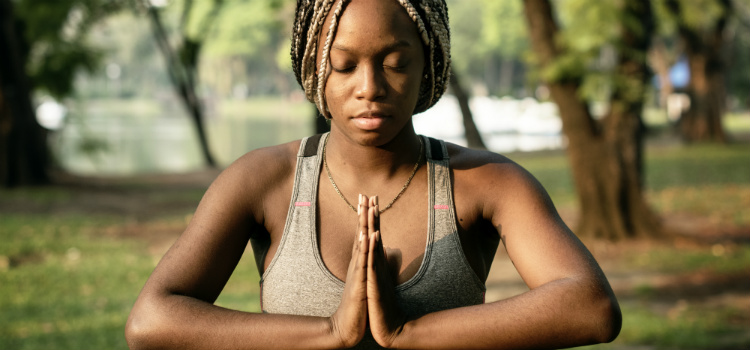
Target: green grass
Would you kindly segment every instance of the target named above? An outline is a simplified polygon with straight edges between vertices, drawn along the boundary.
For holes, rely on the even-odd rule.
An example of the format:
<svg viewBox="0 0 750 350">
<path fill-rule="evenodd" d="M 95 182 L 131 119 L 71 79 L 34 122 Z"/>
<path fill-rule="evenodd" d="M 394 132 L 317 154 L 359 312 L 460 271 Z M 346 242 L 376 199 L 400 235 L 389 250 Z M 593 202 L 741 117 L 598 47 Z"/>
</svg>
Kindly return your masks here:
<svg viewBox="0 0 750 350">
<path fill-rule="evenodd" d="M 39 349 L 46 348 L 67 349 L 124 348 L 123 326 L 135 296 L 154 266 L 154 257 L 147 254 L 142 242 L 101 237 L 108 227 L 119 224 L 114 218 L 107 218 L 75 216 L 61 217 L 37 215 L 0 215 L 0 238 L 3 243 L 0 253 L 6 262 L 0 278 L 0 335 L 0 349 Z"/>
<path fill-rule="evenodd" d="M 650 349 L 742 349 L 750 345 L 750 335 L 741 320 L 746 318 L 740 308 L 728 306 L 720 307 L 692 306 L 684 301 L 675 301 L 665 306 L 665 312 L 659 313 L 637 303 L 631 303 L 621 304 L 623 315 L 623 324 L 621 333 L 613 343 L 590 346 L 580 348 L 601 350 L 612 349 L 621 349 L 626 345 L 633 347 L 640 345 L 646 346 Z"/>
<path fill-rule="evenodd" d="M 706 144 L 687 146 L 653 147 L 647 149 L 645 155 L 645 185 L 647 198 L 657 211 L 668 214 L 679 212 L 689 214 L 702 215 L 718 224 L 727 222 L 739 225 L 750 225 L 750 211 L 741 209 L 750 207 L 750 147 L 746 144 L 716 145 Z M 510 154 L 510 158 L 526 168 L 539 180 L 548 192 L 558 208 L 574 208 L 578 203 L 572 180 L 569 164 L 563 152 L 525 153 Z"/>
<path fill-rule="evenodd" d="M 691 248 L 661 247 L 657 250 L 648 250 L 626 257 L 623 262 L 627 265 L 639 271 L 667 273 L 684 273 L 698 271 L 705 271 L 717 274 L 733 274 L 745 272 L 750 273 L 750 245 L 717 245 L 712 247 Z"/>
<path fill-rule="evenodd" d="M 0 214 L 0 292 L 0 349 L 126 349 L 123 333 L 126 319 L 138 293 L 163 252 L 153 252 L 144 240 L 113 237 L 112 232 L 127 224 L 120 218 L 74 214 L 65 216 Z M 233 308 L 250 311 L 258 311 L 258 277 L 251 254 L 246 254 L 217 304 Z"/>
</svg>

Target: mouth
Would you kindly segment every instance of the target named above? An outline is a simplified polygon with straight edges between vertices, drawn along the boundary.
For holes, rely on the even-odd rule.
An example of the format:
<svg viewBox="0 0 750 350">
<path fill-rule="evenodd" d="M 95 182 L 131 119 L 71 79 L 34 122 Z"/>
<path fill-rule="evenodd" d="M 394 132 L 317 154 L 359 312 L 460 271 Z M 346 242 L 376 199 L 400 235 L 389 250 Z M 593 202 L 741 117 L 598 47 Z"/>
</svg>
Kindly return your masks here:
<svg viewBox="0 0 750 350">
<path fill-rule="evenodd" d="M 357 127 L 364 130 L 375 130 L 380 128 L 386 121 L 388 117 L 383 113 L 379 111 L 367 111 L 356 116 L 351 119 Z"/>
</svg>

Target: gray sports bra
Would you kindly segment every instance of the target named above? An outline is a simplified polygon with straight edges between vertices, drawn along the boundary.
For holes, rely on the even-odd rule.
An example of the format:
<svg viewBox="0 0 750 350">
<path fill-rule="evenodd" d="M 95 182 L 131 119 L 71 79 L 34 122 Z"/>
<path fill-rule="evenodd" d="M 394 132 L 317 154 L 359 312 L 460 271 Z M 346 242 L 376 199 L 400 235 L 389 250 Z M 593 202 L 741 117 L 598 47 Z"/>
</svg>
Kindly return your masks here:
<svg viewBox="0 0 750 350">
<path fill-rule="evenodd" d="M 261 309 L 267 313 L 305 315 L 326 317 L 332 315 L 339 305 L 345 284 L 331 273 L 323 263 L 316 237 L 316 197 L 324 142 L 328 134 L 322 134 L 303 139 L 298 153 L 294 187 L 282 239 L 273 259 L 261 278 Z M 436 311 L 484 303 L 485 286 L 468 264 L 463 252 L 457 231 L 450 178 L 448 152 L 443 142 L 422 136 L 425 143 L 429 182 L 428 225 L 424 258 L 418 271 L 412 278 L 396 287 L 397 299 L 403 311 L 412 316 L 419 316 Z M 368 333 L 359 347 L 367 348 L 377 347 Z"/>
</svg>

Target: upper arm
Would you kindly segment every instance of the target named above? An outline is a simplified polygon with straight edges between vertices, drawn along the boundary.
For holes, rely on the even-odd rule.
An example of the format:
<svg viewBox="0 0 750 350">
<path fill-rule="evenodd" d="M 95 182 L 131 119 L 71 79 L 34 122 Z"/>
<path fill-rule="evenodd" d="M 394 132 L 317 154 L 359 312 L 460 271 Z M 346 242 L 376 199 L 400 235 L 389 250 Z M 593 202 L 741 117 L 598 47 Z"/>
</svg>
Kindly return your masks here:
<svg viewBox="0 0 750 350">
<path fill-rule="evenodd" d="M 586 248 L 561 219 L 548 195 L 542 186 L 533 176 L 520 166 L 508 160 L 500 162 L 492 162 L 483 166 L 481 178 L 490 179 L 483 197 L 485 219 L 489 220 L 497 228 L 509 256 L 520 275 L 531 289 L 555 280 L 573 277 L 595 280 L 603 278 L 600 269 Z"/>
<path fill-rule="evenodd" d="M 188 226 L 162 259 L 152 274 L 143 291 L 147 293 L 175 294 L 188 296 L 211 303 L 217 298 L 233 271 L 246 248 L 249 238 L 255 234 L 266 234 L 264 226 L 265 214 L 264 199 L 282 184 L 283 174 L 290 172 L 284 148 L 277 148 L 250 152 L 238 160 L 220 174 L 206 192 Z"/>
</svg>

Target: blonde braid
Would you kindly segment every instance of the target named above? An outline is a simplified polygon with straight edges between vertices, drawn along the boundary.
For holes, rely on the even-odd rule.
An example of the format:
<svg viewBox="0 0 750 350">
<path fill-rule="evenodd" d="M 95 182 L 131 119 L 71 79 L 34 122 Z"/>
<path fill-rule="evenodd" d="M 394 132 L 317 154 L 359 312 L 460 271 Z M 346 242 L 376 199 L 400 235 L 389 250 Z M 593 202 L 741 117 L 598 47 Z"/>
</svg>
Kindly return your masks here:
<svg viewBox="0 0 750 350">
<path fill-rule="evenodd" d="M 318 70 L 317 85 L 317 97 L 315 101 L 317 108 L 323 116 L 329 119 L 331 118 L 329 114 L 325 99 L 325 84 L 327 80 L 328 70 L 328 58 L 333 38 L 337 29 L 339 20 L 345 4 L 348 0 L 340 0 L 334 12 L 330 27 L 326 37 L 326 41 L 324 45 L 320 65 Z"/>
<path fill-rule="evenodd" d="M 306 96 L 309 100 L 313 101 L 315 96 L 313 88 L 316 85 L 314 71 L 315 73 L 315 62 L 317 57 L 318 37 L 318 32 L 323 25 L 332 5 L 335 0 L 318 0 L 315 4 L 312 26 L 307 33 L 307 42 L 303 58 L 301 70 L 301 75 L 304 79 L 303 86 Z"/>
</svg>

